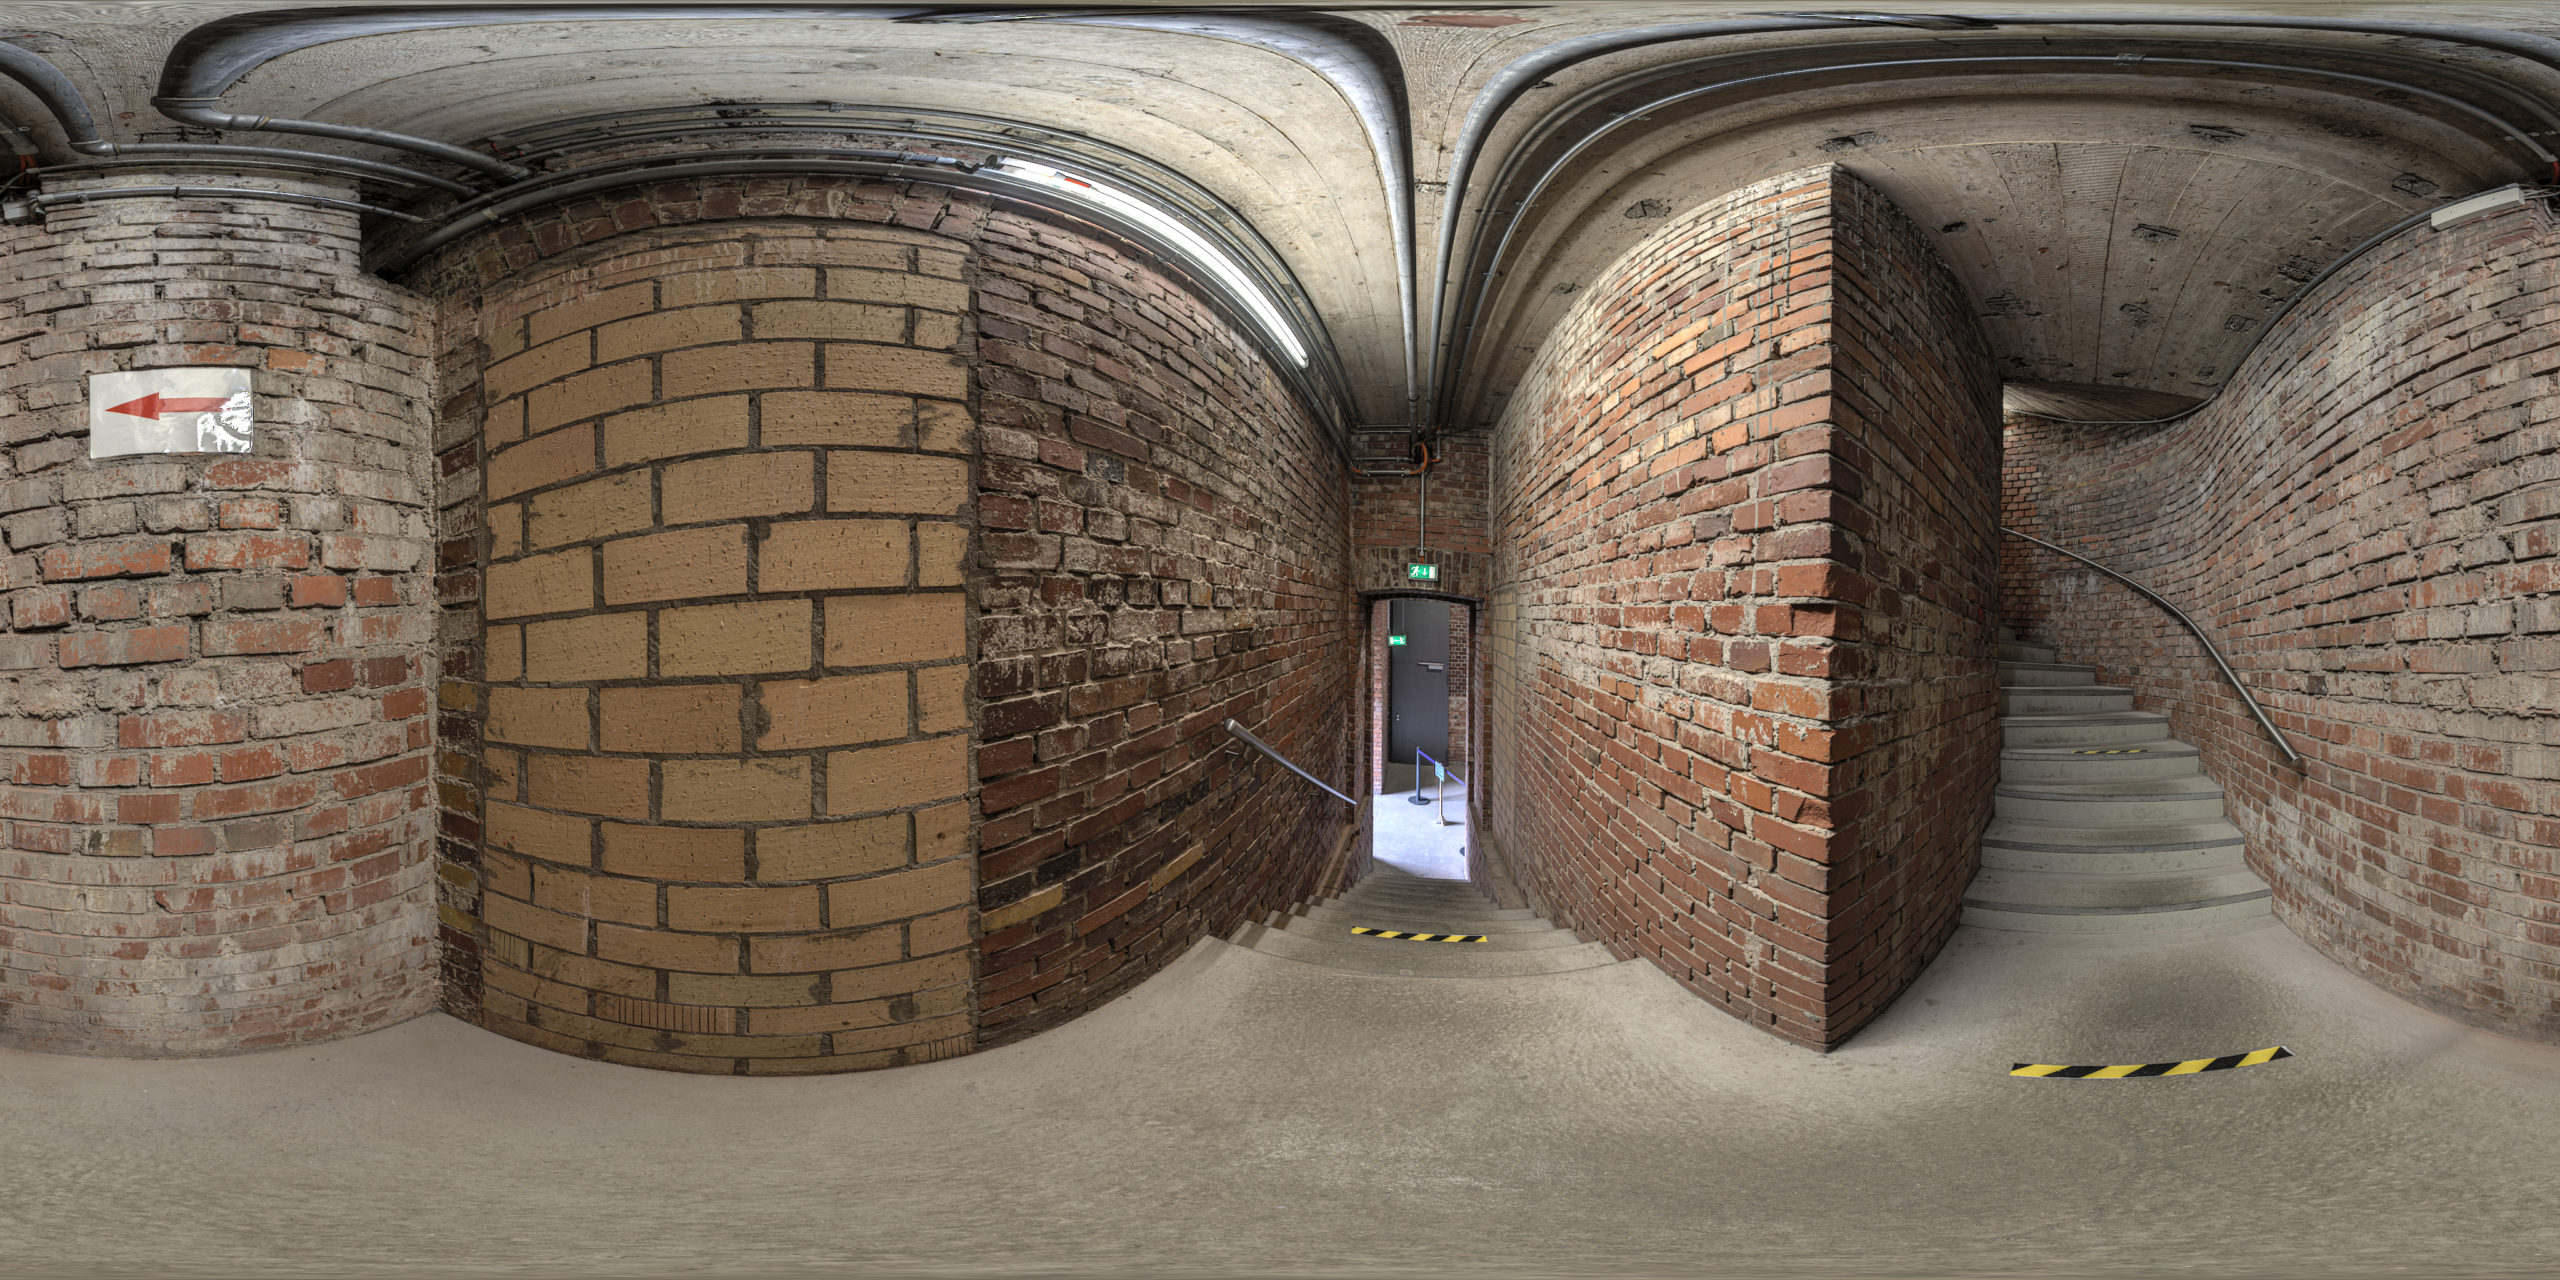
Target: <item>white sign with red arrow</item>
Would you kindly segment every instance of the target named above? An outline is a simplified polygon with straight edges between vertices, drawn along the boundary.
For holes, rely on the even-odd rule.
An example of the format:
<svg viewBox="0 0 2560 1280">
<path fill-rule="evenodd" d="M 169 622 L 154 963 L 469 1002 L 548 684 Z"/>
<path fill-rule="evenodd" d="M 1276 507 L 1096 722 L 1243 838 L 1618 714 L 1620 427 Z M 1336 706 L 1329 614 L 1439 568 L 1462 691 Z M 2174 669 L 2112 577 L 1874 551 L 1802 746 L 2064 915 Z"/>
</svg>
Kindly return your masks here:
<svg viewBox="0 0 2560 1280">
<path fill-rule="evenodd" d="M 93 459 L 149 453 L 249 453 L 253 442 L 255 417 L 249 368 L 192 367 L 92 374 L 89 387 L 90 455 Z"/>
</svg>

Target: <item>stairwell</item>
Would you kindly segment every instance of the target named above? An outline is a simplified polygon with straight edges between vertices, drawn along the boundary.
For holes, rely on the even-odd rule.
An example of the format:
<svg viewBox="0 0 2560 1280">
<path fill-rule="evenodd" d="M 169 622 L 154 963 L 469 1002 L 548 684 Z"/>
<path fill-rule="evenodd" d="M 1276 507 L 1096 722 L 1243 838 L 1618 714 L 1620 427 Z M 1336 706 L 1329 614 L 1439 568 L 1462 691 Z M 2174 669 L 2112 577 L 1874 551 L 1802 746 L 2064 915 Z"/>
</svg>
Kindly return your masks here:
<svg viewBox="0 0 2560 1280">
<path fill-rule="evenodd" d="M 1604 946 L 1580 941 L 1572 932 L 1555 927 L 1527 908 L 1500 908 L 1467 881 L 1428 878 L 1380 867 L 1338 897 L 1298 906 L 1242 927 L 1231 940 L 1252 950 L 1307 964 L 1375 975 L 1441 979 L 1500 978 L 1563 972 L 1617 963 Z M 1434 935 L 1482 936 L 1483 941 L 1422 941 L 1355 934 L 1355 927 Z"/>
<path fill-rule="evenodd" d="M 2167 716 L 2134 710 L 2130 688 L 2097 685 L 2093 666 L 2060 663 L 2051 647 L 2025 643 L 2003 626 L 1998 645 L 2004 747 L 1994 817 L 1983 836 L 1981 870 L 1963 896 L 1962 923 L 1980 928 L 2040 932 L 2122 932 L 2181 929 L 2269 915 L 2271 890 L 2243 864 L 2244 837 L 2225 817 L 2222 788 L 2202 773 L 2197 748 L 2171 738 Z"/>
</svg>

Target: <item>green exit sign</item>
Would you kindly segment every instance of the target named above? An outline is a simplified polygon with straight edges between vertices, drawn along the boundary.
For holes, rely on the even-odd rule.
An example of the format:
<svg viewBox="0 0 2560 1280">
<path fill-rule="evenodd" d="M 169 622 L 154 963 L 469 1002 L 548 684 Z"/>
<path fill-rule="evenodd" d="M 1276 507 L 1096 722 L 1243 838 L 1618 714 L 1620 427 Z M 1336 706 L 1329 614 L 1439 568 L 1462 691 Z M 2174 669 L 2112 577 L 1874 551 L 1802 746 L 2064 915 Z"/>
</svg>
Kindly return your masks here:
<svg viewBox="0 0 2560 1280">
<path fill-rule="evenodd" d="M 1404 646 L 1407 642 L 1407 638 L 1402 635 L 1390 634 L 1387 639 L 1387 643 L 1391 646 Z"/>
<path fill-rule="evenodd" d="M 1437 566 L 1432 564 L 1409 563 L 1407 567 L 1409 580 L 1434 581 L 1438 579 Z"/>
</svg>

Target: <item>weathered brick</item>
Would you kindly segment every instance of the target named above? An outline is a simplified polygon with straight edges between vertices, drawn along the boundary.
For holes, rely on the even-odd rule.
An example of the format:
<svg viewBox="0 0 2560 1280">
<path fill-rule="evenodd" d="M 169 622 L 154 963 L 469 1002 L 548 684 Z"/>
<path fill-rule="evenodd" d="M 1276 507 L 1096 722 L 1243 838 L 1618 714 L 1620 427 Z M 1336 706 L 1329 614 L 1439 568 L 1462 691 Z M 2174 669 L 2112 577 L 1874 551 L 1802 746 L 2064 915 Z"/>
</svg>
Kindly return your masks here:
<svg viewBox="0 0 2560 1280">
<path fill-rule="evenodd" d="M 907 397 L 854 392 L 775 392 L 760 396 L 760 442 L 768 446 L 819 445 L 892 449 L 903 447 L 916 415 L 915 403 Z"/>
<path fill-rule="evenodd" d="M 638 678 L 648 675 L 649 645 L 649 618 L 644 612 L 620 612 L 525 624 L 523 631 L 523 663 L 525 679 L 548 683 Z"/>
<path fill-rule="evenodd" d="M 665 524 L 676 525 L 810 511 L 815 506 L 814 455 L 804 452 L 751 454 L 673 463 L 663 467 L 660 482 L 660 507 Z"/>
<path fill-rule="evenodd" d="M 761 829 L 757 834 L 757 878 L 766 881 L 823 880 L 870 874 L 906 866 L 911 860 L 908 815 L 895 814 L 810 826 Z"/>
<path fill-rule="evenodd" d="M 615 540 L 602 547 L 604 598 L 608 605 L 743 594 L 748 590 L 747 530 L 737 524 Z"/>
<path fill-rule="evenodd" d="M 705 882 L 734 881 L 745 879 L 745 833 L 741 830 L 636 825 L 608 822 L 603 825 L 603 868 L 615 874 L 661 880 Z"/>
<path fill-rule="evenodd" d="M 741 343 L 671 352 L 660 358 L 664 396 L 673 399 L 743 390 L 806 388 L 815 384 L 815 347 L 807 342 L 774 342 L 770 343 Z"/>
<path fill-rule="evenodd" d="M 877 674 L 790 681 L 766 681 L 759 685 L 759 703 L 765 728 L 756 738 L 761 750 L 784 750 L 857 744 L 907 736 L 910 718 L 908 680 L 903 671 Z"/>
<path fill-rule="evenodd" d="M 910 526 L 902 520 L 827 519 L 780 522 L 771 526 L 759 550 L 756 586 L 764 592 L 816 591 L 907 586 L 910 579 Z"/>
<path fill-rule="evenodd" d="M 957 591 L 899 596 L 832 597 L 825 601 L 826 663 L 830 667 L 865 666 L 937 660 L 965 656 L 965 598 Z"/>
<path fill-rule="evenodd" d="M 702 684 L 641 688 L 607 688 L 600 691 L 599 744 L 604 751 L 623 752 L 708 753 L 739 751 L 742 740 L 740 713 L 743 689 L 734 684 Z"/>
<path fill-rule="evenodd" d="M 819 886 L 763 887 L 698 887 L 677 885 L 666 889 L 668 927 L 682 931 L 717 931 L 743 933 L 789 933 L 808 932 L 823 928 L 821 896 Z"/>
<path fill-rule="evenodd" d="M 525 537 L 530 547 L 541 549 L 644 529 L 653 525 L 651 477 L 643 471 L 606 477 L 537 495 L 526 504 Z"/>
<path fill-rule="evenodd" d="M 613 415 L 602 422 L 604 463 L 616 467 L 644 461 L 745 448 L 749 444 L 750 402 L 747 396 L 733 395 L 647 407 Z"/>
<path fill-rule="evenodd" d="M 669 677 L 747 674 L 804 670 L 811 665 L 810 604 L 805 601 L 762 601 L 663 609 L 659 615 L 659 675 Z"/>
<path fill-rule="evenodd" d="M 966 737 L 955 736 L 910 743 L 831 753 L 828 758 L 828 813 L 855 814 L 902 807 L 961 794 L 968 784 L 968 746 Z"/>
<path fill-rule="evenodd" d="M 971 868 L 965 859 L 954 859 L 943 863 L 827 885 L 829 923 L 836 929 L 929 914 L 968 902 L 973 889 Z"/>
<path fill-rule="evenodd" d="M 595 606 L 594 552 L 581 547 L 489 566 L 482 606 L 490 617 L 513 617 L 539 614 L 583 611 Z"/>
</svg>

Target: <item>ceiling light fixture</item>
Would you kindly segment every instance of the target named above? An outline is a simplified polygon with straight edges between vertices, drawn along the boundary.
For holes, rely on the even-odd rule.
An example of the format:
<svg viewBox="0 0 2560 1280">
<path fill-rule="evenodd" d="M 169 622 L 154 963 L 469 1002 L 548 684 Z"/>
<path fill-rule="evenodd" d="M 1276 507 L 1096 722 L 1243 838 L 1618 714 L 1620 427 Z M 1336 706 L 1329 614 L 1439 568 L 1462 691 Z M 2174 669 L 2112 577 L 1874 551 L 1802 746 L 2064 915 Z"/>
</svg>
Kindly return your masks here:
<svg viewBox="0 0 2560 1280">
<path fill-rule="evenodd" d="M 1216 278 L 1253 316 L 1299 367 L 1306 367 L 1309 353 L 1277 306 L 1230 257 L 1193 230 L 1160 209 L 1128 193 L 1044 165 L 1015 158 L 1005 158 L 996 167 L 1004 173 L 1108 211 L 1157 235 L 1164 244 Z"/>
<path fill-rule="evenodd" d="M 2518 183 L 2490 190 L 2441 206 L 2430 213 L 2431 227 L 2440 230 L 2471 219 L 2507 209 L 2524 203 L 2532 193 Z"/>
</svg>

